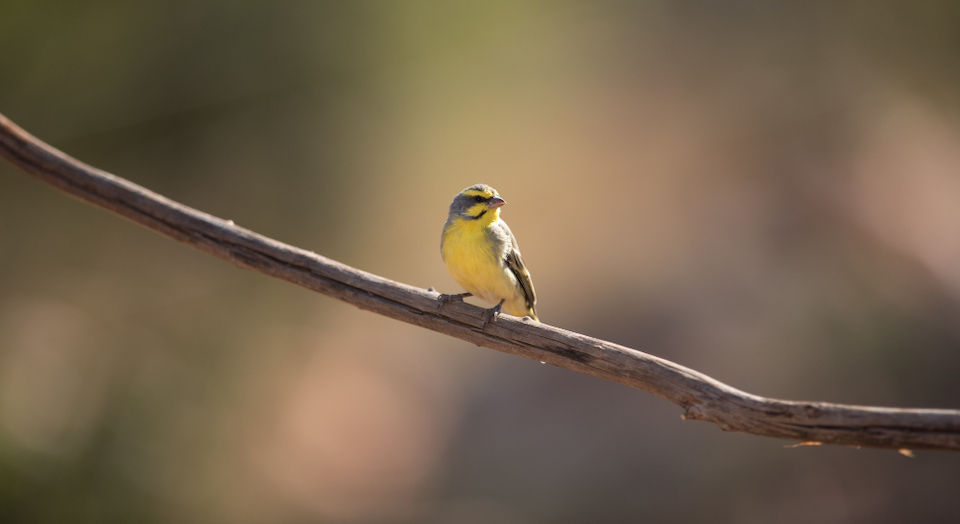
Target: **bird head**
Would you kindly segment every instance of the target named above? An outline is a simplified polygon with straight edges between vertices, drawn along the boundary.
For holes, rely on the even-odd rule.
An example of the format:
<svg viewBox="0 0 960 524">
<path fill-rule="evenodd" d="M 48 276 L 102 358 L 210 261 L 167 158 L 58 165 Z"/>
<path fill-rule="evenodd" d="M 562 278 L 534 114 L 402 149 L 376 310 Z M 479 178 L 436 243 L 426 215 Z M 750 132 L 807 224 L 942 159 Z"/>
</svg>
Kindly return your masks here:
<svg viewBox="0 0 960 524">
<path fill-rule="evenodd" d="M 463 190 L 455 197 L 450 206 L 450 217 L 457 217 L 468 220 L 496 220 L 499 216 L 499 208 L 507 203 L 499 195 L 495 189 L 485 184 L 477 184 Z"/>
</svg>

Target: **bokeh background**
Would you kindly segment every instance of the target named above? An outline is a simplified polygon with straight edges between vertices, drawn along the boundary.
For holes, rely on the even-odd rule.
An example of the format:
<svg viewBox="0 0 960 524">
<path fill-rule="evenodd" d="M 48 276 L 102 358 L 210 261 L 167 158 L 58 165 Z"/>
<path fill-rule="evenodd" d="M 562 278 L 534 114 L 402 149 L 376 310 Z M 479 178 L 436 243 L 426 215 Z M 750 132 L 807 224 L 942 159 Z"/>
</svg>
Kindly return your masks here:
<svg viewBox="0 0 960 524">
<path fill-rule="evenodd" d="M 893 406 L 960 408 L 960 3 L 892 0 L 833 2 L 696 1 L 354 2 L 220 0 L 4 0 L 0 6 L 0 112 L 69 154 L 187 204 L 289 243 L 407 284 L 459 292 L 439 259 L 439 235 L 449 202 L 460 189 L 481 181 L 495 186 L 509 202 L 503 214 L 517 235 L 536 284 L 543 321 L 669 358 L 752 393 L 782 398 Z M 837 447 L 785 448 L 786 442 L 723 432 L 709 424 L 680 421 L 680 408 L 639 391 L 478 347 L 383 318 L 203 255 L 88 205 L 71 200 L 4 163 L 0 167 L 0 522 L 355 523 L 883 523 L 960 521 L 960 454 L 919 451 L 913 460 L 889 451 Z"/>
</svg>

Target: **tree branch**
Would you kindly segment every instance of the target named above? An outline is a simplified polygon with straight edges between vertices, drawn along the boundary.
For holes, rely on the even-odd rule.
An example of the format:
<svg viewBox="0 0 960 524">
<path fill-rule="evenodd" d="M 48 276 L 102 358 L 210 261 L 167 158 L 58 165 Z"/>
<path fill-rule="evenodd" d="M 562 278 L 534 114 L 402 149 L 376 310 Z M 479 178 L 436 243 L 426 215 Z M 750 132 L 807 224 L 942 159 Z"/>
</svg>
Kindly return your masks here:
<svg viewBox="0 0 960 524">
<path fill-rule="evenodd" d="M 438 310 L 437 293 L 386 279 L 277 241 L 173 201 L 130 182 L 80 162 L 33 137 L 0 114 L 0 154 L 30 174 L 70 195 L 104 208 L 183 243 L 243 268 L 280 278 L 364 309 L 486 347 L 621 383 L 656 395 L 684 407 L 683 419 L 710 421 L 724 430 L 785 439 L 880 448 L 960 450 L 960 410 L 866 407 L 814 402 L 785 401 L 750 395 L 688 368 L 633 349 L 543 324 L 504 316 L 482 328 L 481 308 L 461 302 L 451 302 Z"/>
</svg>

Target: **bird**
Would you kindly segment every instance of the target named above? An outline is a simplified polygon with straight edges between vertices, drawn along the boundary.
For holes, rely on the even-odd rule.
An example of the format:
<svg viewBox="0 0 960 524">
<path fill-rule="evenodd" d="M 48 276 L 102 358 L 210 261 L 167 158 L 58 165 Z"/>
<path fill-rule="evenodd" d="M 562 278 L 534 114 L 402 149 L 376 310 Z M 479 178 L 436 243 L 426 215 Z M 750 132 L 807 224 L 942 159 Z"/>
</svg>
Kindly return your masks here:
<svg viewBox="0 0 960 524">
<path fill-rule="evenodd" d="M 438 298 L 439 302 L 438 309 L 448 302 L 474 296 L 497 305 L 483 312 L 483 328 L 500 314 L 501 308 L 511 315 L 530 318 L 539 321 L 536 311 L 536 295 L 530 274 L 523 262 L 517 241 L 509 227 L 500 217 L 500 208 L 506 204 L 495 189 L 485 184 L 476 184 L 461 191 L 450 204 L 448 217 L 441 234 L 441 256 L 452 278 L 468 292 L 452 295 L 441 294 Z"/>
</svg>

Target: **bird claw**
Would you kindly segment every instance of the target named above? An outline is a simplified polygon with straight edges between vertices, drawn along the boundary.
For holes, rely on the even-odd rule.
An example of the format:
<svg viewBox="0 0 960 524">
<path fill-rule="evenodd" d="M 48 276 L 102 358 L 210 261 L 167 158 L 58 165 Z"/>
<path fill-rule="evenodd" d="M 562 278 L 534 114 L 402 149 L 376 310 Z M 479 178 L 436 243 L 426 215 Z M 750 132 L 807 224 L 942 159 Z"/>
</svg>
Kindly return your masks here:
<svg viewBox="0 0 960 524">
<path fill-rule="evenodd" d="M 501 308 L 505 300 L 501 300 L 497 305 L 492 308 L 487 309 L 483 312 L 481 316 L 483 320 L 482 324 L 481 329 L 485 329 L 486 325 L 490 322 L 495 321 L 501 312 Z"/>
<path fill-rule="evenodd" d="M 445 304 L 451 301 L 463 301 L 464 298 L 472 296 L 472 293 L 464 293 L 460 294 L 441 294 L 437 297 L 438 303 L 437 310 L 441 309 Z"/>
</svg>

